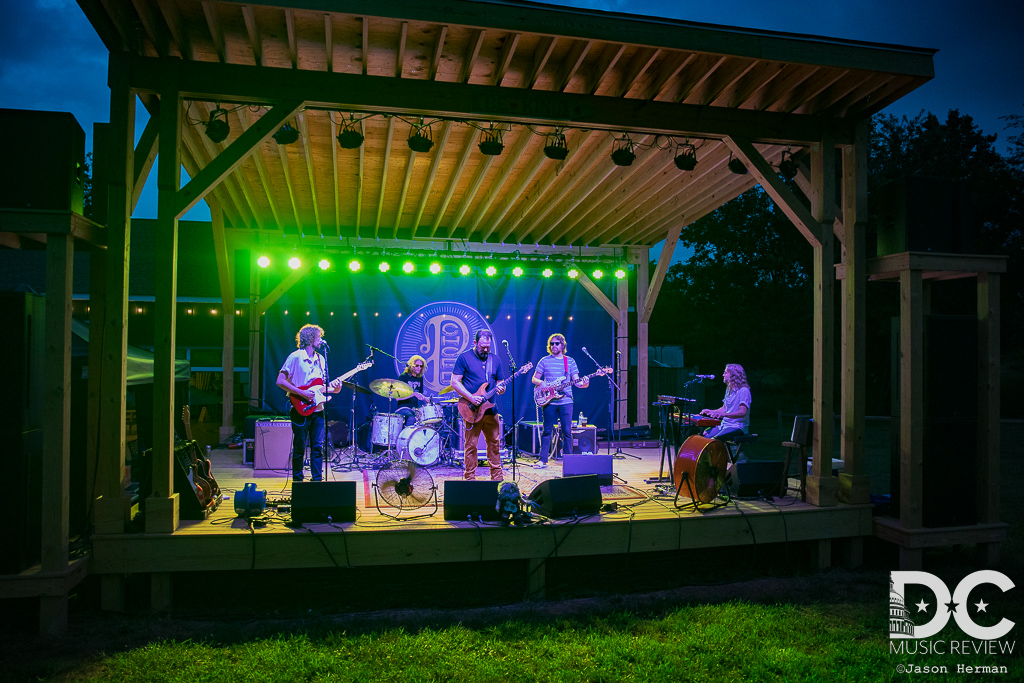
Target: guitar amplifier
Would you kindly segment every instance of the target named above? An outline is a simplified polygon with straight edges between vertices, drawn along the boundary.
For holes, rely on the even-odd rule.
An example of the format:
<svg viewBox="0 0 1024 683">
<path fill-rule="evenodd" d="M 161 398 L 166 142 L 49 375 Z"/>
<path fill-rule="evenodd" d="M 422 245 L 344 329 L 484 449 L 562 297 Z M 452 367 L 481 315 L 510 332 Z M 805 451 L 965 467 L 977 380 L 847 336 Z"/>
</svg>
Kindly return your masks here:
<svg viewBox="0 0 1024 683">
<path fill-rule="evenodd" d="M 543 431 L 543 422 L 520 422 L 518 436 L 518 446 L 521 452 L 533 455 L 539 455 Z M 572 451 L 577 454 L 597 452 L 597 429 L 595 425 L 588 425 L 581 427 L 574 421 L 572 429 Z"/>
<path fill-rule="evenodd" d="M 504 458 L 508 453 L 508 448 L 505 441 L 506 433 L 503 416 L 500 414 L 496 414 L 498 419 L 501 437 L 499 438 L 500 443 L 499 454 Z M 456 419 L 456 428 L 458 435 L 458 448 L 457 453 L 462 454 L 465 450 L 465 424 L 461 417 Z M 482 434 L 477 443 L 477 449 L 479 458 L 481 462 L 486 462 L 486 439 Z"/>
<path fill-rule="evenodd" d="M 258 420 L 255 424 L 255 441 L 254 470 L 273 470 L 291 472 L 292 433 L 290 420 L 284 419 Z"/>
</svg>

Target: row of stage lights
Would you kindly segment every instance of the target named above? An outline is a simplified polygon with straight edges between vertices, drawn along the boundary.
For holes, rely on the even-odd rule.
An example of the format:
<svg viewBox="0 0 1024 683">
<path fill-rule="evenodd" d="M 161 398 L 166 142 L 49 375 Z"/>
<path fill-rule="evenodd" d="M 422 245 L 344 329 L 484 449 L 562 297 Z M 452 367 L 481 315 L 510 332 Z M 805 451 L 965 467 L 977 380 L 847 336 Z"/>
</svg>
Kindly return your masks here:
<svg viewBox="0 0 1024 683">
<path fill-rule="evenodd" d="M 603 266 L 596 266 L 590 272 L 592 279 L 602 279 L 608 272 L 616 279 L 626 278 L 627 270 L 625 266 L 613 266 L 607 272 Z M 565 269 L 565 275 L 571 279 L 577 278 L 582 271 L 582 264 L 569 264 Z M 482 268 L 478 267 L 487 277 L 494 277 L 505 270 L 491 264 Z M 353 274 L 363 271 L 362 260 L 353 258 L 348 261 L 347 267 Z M 428 271 L 433 275 L 440 275 L 446 269 L 437 260 L 428 265 Z M 410 260 L 405 260 L 399 269 L 406 274 L 413 274 L 416 270 L 416 264 Z M 387 260 L 380 260 L 377 266 L 378 271 L 385 274 L 393 271 L 391 262 Z M 473 271 L 473 266 L 463 263 L 456 270 L 461 276 L 469 276 Z M 509 271 L 513 277 L 522 277 L 526 271 L 522 265 L 514 265 Z M 303 266 L 300 257 L 294 256 L 287 261 L 289 267 L 294 270 Z M 257 259 L 257 264 L 262 268 L 268 268 L 271 264 L 270 257 L 263 255 Z M 332 267 L 331 260 L 322 257 L 317 264 L 320 269 L 326 271 Z M 549 278 L 555 274 L 555 269 L 546 265 L 540 272 L 542 277 Z"/>
</svg>

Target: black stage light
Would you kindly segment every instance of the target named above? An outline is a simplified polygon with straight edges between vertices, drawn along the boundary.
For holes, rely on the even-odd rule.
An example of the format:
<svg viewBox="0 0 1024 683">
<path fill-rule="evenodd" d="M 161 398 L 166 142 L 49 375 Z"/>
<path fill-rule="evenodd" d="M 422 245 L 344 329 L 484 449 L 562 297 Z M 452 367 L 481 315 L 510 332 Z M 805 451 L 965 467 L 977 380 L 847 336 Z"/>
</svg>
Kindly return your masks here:
<svg viewBox="0 0 1024 683">
<path fill-rule="evenodd" d="M 566 139 L 564 133 L 552 133 L 546 136 L 547 143 L 543 149 L 545 156 L 550 159 L 557 160 L 564 160 L 568 152 Z"/>
<path fill-rule="evenodd" d="M 743 163 L 738 159 L 734 158 L 730 158 L 728 165 L 729 170 L 733 173 L 742 175 L 748 173 L 747 169 Z"/>
<path fill-rule="evenodd" d="M 364 136 L 353 128 L 343 125 L 342 130 L 337 137 L 338 142 L 341 148 L 346 149 L 357 149 L 363 144 Z"/>
<path fill-rule="evenodd" d="M 272 137 L 280 145 L 286 145 L 295 143 L 298 139 L 299 135 L 299 131 L 286 122 Z"/>
<path fill-rule="evenodd" d="M 678 169 L 684 171 L 691 171 L 695 169 L 697 161 L 694 148 L 690 145 L 683 145 L 674 160 L 674 162 Z"/>
<path fill-rule="evenodd" d="M 433 145 L 432 139 L 430 135 L 430 129 L 425 127 L 415 128 L 415 133 L 408 138 L 407 142 L 409 147 L 414 151 L 420 153 L 426 153 L 430 151 Z"/>
<path fill-rule="evenodd" d="M 503 152 L 504 146 L 501 140 L 501 131 L 493 129 L 493 127 L 483 133 L 483 138 L 478 146 L 482 154 L 492 156 L 498 156 Z"/>
<path fill-rule="evenodd" d="M 621 166 L 630 166 L 636 158 L 632 141 L 627 136 L 623 136 L 611 154 L 611 158 L 614 164 Z"/>
<path fill-rule="evenodd" d="M 230 131 L 230 127 L 227 121 L 227 111 L 218 107 L 210 113 L 210 117 L 208 122 L 206 122 L 206 135 L 212 142 L 219 143 L 226 139 Z"/>
<path fill-rule="evenodd" d="M 788 150 L 783 152 L 783 158 L 778 167 L 778 172 L 784 179 L 791 180 L 797 175 L 798 169 L 797 163 L 793 161 L 791 153 Z M 789 156 L 787 159 L 787 153 Z"/>
</svg>

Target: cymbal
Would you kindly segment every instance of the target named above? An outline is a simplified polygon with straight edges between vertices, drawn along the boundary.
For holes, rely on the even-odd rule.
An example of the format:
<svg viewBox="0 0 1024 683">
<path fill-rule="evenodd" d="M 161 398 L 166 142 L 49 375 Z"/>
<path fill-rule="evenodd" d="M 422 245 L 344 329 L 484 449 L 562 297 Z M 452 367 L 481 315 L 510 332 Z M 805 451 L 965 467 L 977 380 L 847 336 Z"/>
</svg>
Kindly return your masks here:
<svg viewBox="0 0 1024 683">
<path fill-rule="evenodd" d="M 371 381 L 368 386 L 370 391 L 385 398 L 391 398 L 399 400 L 412 396 L 413 390 L 411 386 L 404 382 L 394 379 L 381 378 Z"/>
<path fill-rule="evenodd" d="M 451 404 L 458 403 L 458 398 L 447 399 L 437 400 L 431 401 L 435 404 Z"/>
<path fill-rule="evenodd" d="M 438 391 L 439 395 L 441 395 L 454 391 L 454 390 L 453 386 L 449 385 Z"/>
<path fill-rule="evenodd" d="M 352 382 L 346 381 L 342 381 L 342 388 L 345 389 L 352 390 L 358 393 L 371 394 L 372 392 L 368 389 Z"/>
</svg>

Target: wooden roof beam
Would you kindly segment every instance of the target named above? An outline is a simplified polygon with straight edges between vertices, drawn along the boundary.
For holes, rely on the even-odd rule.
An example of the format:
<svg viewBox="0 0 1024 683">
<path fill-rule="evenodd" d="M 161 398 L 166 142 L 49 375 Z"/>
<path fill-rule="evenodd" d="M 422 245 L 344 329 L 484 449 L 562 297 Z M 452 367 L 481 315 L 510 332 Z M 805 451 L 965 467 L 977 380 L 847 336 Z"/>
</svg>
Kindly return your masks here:
<svg viewBox="0 0 1024 683">
<path fill-rule="evenodd" d="M 159 123 L 158 117 L 150 116 L 134 151 L 134 181 L 131 196 L 130 213 L 134 212 L 156 158 L 158 149 Z"/>
<path fill-rule="evenodd" d="M 671 82 L 678 77 L 682 70 L 696 58 L 695 53 L 677 52 L 671 52 L 662 62 L 658 70 L 641 95 L 640 99 L 657 99 L 666 89 Z"/>
<path fill-rule="evenodd" d="M 310 201 L 312 205 L 317 232 L 319 237 L 323 239 L 323 234 L 322 223 L 319 210 L 319 203 L 317 193 L 315 167 L 308 129 L 307 119 L 305 113 L 296 113 L 296 120 L 298 125 L 309 185 Z"/>
<path fill-rule="evenodd" d="M 533 57 L 533 62 L 530 69 L 528 77 L 522 82 L 521 86 L 529 90 L 534 89 L 539 78 L 551 55 L 557 42 L 557 38 L 553 36 L 542 36 Z"/>
<path fill-rule="evenodd" d="M 282 169 L 286 188 L 296 229 L 300 237 L 304 237 L 304 227 L 298 213 L 298 203 L 294 186 L 290 171 L 290 164 L 288 154 L 288 146 L 284 145 L 275 145 L 277 153 Z"/>
<path fill-rule="evenodd" d="M 251 156 L 255 164 L 260 181 L 260 186 L 262 187 L 273 217 L 277 230 L 283 230 L 283 223 L 280 210 L 274 197 L 272 191 L 273 185 L 270 180 L 270 175 L 265 163 L 262 151 L 257 148 Z M 247 129 L 252 126 L 252 122 L 246 109 L 244 108 L 236 112 L 239 116 L 240 120 Z M 267 229 L 264 224 L 263 229 Z"/>
<path fill-rule="evenodd" d="M 154 14 L 152 3 L 145 0 L 132 0 L 132 5 L 139 18 L 140 22 L 159 57 L 167 57 L 170 53 L 170 37 L 166 26 L 161 17 Z"/>
<path fill-rule="evenodd" d="M 201 172 L 202 166 L 198 157 L 199 149 L 198 144 L 191 137 L 200 134 L 190 127 L 186 126 L 183 129 L 183 144 L 180 149 L 181 162 L 182 166 L 191 177 L 195 177 Z M 218 198 L 218 202 L 232 219 L 232 224 L 239 227 L 243 227 L 245 222 L 240 212 L 228 195 L 225 186 L 218 185 L 206 196 Z"/>
<path fill-rule="evenodd" d="M 341 218 L 340 213 L 341 209 L 339 185 L 340 185 L 339 168 L 339 144 L 330 143 L 332 158 L 331 168 L 332 188 L 332 200 L 334 211 L 334 228 L 340 240 L 341 238 Z M 330 134 L 332 142 L 338 136 L 338 127 L 333 117 L 333 113 L 328 112 L 328 117 L 330 125 Z M 328 17 L 331 15 L 324 15 Z"/>
<path fill-rule="evenodd" d="M 625 97 L 632 89 L 635 84 L 655 61 L 662 52 L 656 48 L 639 47 L 626 66 L 619 83 L 611 95 L 618 98 Z"/>
<path fill-rule="evenodd" d="M 255 18 L 252 6 L 245 4 L 242 8 L 243 19 L 245 24 L 250 46 L 255 64 L 258 66 L 264 66 L 264 56 L 260 28 Z M 330 15 L 324 15 L 329 18 Z"/>
<path fill-rule="evenodd" d="M 649 323 L 660 290 L 668 270 L 671 264 L 671 260 L 680 235 L 682 226 L 678 224 L 670 229 L 666 238 L 653 276 L 650 281 L 646 299 L 643 303 L 643 309 L 639 314 L 638 323 Z M 647 264 L 640 263 L 637 267 L 643 267 Z"/>
<path fill-rule="evenodd" d="M 443 121 L 442 129 L 434 151 L 434 157 L 431 163 L 426 180 L 423 187 L 411 229 L 411 239 L 415 239 L 426 205 L 432 194 L 433 187 L 453 125 L 452 121 Z"/>
<path fill-rule="evenodd" d="M 379 233 L 389 171 L 390 153 L 393 140 L 396 117 L 389 117 L 387 120 L 386 137 L 382 152 L 382 165 L 380 187 L 376 216 L 374 224 L 373 233 L 375 238 L 379 238 Z"/>
<path fill-rule="evenodd" d="M 393 230 L 393 234 L 397 239 L 402 217 L 415 164 L 417 152 L 410 148 L 407 160 L 405 176 L 403 182 L 400 197 L 397 206 L 396 215 Z"/>
<path fill-rule="evenodd" d="M 467 46 L 467 50 L 464 56 L 458 80 L 459 83 L 468 83 L 472 75 L 473 68 L 487 33 L 483 28 L 474 30 Z"/>
<path fill-rule="evenodd" d="M 213 44 L 220 62 L 226 62 L 225 42 L 223 28 L 220 21 L 217 8 L 217 4 L 208 0 L 203 0 L 202 5 L 203 11 Z"/>
<path fill-rule="evenodd" d="M 492 86 L 500 86 L 509 67 L 522 34 L 515 32 L 508 35 L 503 42 L 502 49 L 497 62 L 494 75 L 491 82 Z"/>
<path fill-rule="evenodd" d="M 519 136 L 508 154 L 504 156 L 503 164 L 497 178 L 491 184 L 491 188 L 487 195 L 478 203 L 477 209 L 466 231 L 466 238 L 476 231 L 491 205 L 515 168 L 517 164 L 532 140 L 533 136 L 527 128 L 521 126 Z"/>
<path fill-rule="evenodd" d="M 438 32 L 430 59 L 428 71 L 428 80 L 432 81 L 436 80 L 437 72 L 442 55 L 448 29 L 448 26 L 443 25 L 439 27 Z M 364 59 L 364 75 L 366 74 L 365 61 Z M 364 42 L 364 53 L 366 48 Z"/>
<path fill-rule="evenodd" d="M 447 237 L 451 238 L 471 205 L 475 196 L 497 157 L 490 155 L 483 155 L 482 163 L 479 164 L 472 180 L 469 185 L 464 191 L 462 199 L 449 225 Z"/>
<path fill-rule="evenodd" d="M 569 54 L 564 62 L 556 83 L 556 90 L 561 91 L 565 91 L 582 64 L 595 41 L 574 41 L 570 48 Z"/>
<path fill-rule="evenodd" d="M 727 137 L 724 142 L 734 154 L 743 161 L 747 168 L 786 216 L 790 219 L 813 248 L 821 245 L 821 225 L 814 218 L 810 210 L 784 183 L 762 155 L 749 140 L 737 137 Z"/>
<path fill-rule="evenodd" d="M 158 0 L 158 4 L 161 14 L 182 58 L 188 60 L 196 59 L 195 50 L 189 38 L 188 30 L 185 26 L 177 3 L 173 0 Z"/>
<path fill-rule="evenodd" d="M 290 8 L 285 8 L 285 14 L 286 34 L 287 38 L 289 58 L 293 69 L 298 69 L 298 49 L 295 28 L 294 10 Z"/>
<path fill-rule="evenodd" d="M 576 279 L 584 288 L 590 294 L 612 319 L 617 321 L 619 316 L 618 308 L 593 282 L 584 272 L 580 269 Z"/>
<path fill-rule="evenodd" d="M 396 57 L 395 78 L 402 78 L 404 65 L 408 33 L 408 22 L 402 22 L 398 39 L 398 43 L 396 53 Z M 329 17 L 331 15 L 324 15 Z"/>
<path fill-rule="evenodd" d="M 475 126 L 470 128 L 458 160 L 450 175 L 448 184 L 439 203 L 431 225 L 430 238 L 434 237 L 455 191 L 459 184 L 459 181 L 474 148 L 480 131 Z"/>
<path fill-rule="evenodd" d="M 594 95 L 601 87 L 613 72 L 616 65 L 627 47 L 625 43 L 613 43 L 606 46 L 599 56 L 593 69 L 590 70 L 590 75 L 583 91 L 587 94 Z"/>
</svg>

